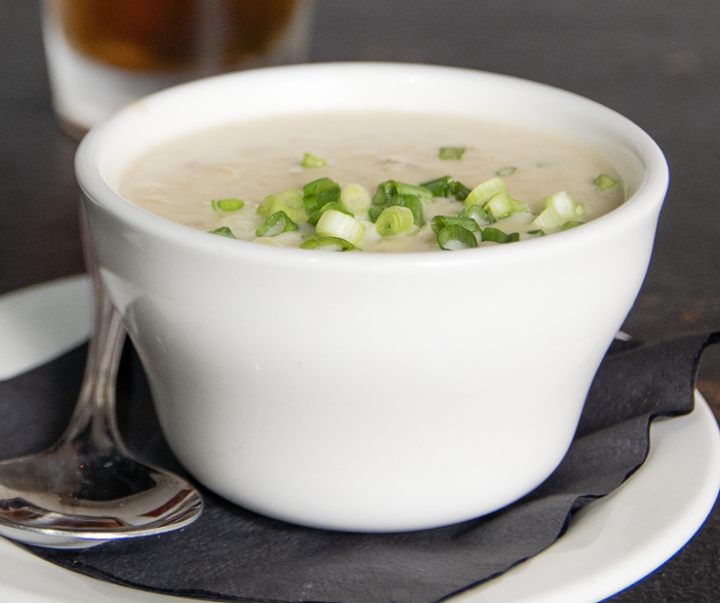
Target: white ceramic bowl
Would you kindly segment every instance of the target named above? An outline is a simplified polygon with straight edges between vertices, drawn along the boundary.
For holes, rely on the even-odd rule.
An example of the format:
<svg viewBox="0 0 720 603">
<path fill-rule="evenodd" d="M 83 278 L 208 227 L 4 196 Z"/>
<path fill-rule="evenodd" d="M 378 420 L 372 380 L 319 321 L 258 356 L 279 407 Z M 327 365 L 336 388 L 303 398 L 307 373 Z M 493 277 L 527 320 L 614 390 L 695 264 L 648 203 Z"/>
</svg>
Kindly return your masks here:
<svg viewBox="0 0 720 603">
<path fill-rule="evenodd" d="M 389 531 L 428 528 L 473 518 L 505 506 L 533 489 L 551 473 L 568 449 L 593 375 L 640 289 L 649 262 L 657 220 L 668 182 L 667 164 L 657 145 L 637 126 L 607 108 L 567 92 L 510 77 L 459 69 L 416 65 L 352 63 L 285 67 L 222 76 L 164 91 L 128 107 L 91 132 L 80 145 L 76 165 L 105 282 L 145 366 L 164 434 L 181 463 L 201 482 L 224 497 L 259 513 L 306 525 L 340 530 Z M 271 247 L 211 236 L 164 220 L 131 205 L 116 192 L 119 177 L 133 160 L 154 146 L 184 134 L 233 121 L 321 109 L 383 109 L 476 116 L 567 136 L 598 148 L 613 161 L 632 196 L 619 209 L 580 228 L 522 243 L 474 250 L 407 254 L 333 253 Z"/>
</svg>

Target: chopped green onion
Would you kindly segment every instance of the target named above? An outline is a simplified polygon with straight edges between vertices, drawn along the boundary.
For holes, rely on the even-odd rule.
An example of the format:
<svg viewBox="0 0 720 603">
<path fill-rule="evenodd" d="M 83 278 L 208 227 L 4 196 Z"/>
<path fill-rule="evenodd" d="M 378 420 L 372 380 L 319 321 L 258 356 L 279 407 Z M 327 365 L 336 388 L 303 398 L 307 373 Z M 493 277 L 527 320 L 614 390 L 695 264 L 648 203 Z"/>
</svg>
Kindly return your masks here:
<svg viewBox="0 0 720 603">
<path fill-rule="evenodd" d="M 513 215 L 516 214 L 523 213 L 528 214 L 532 214 L 532 211 L 528 205 L 528 204 L 520 200 L 510 197 L 510 203 Z"/>
<path fill-rule="evenodd" d="M 504 182 L 501 178 L 497 177 L 484 182 L 474 188 L 470 193 L 465 200 L 466 207 L 475 204 L 484 205 L 495 196 L 501 193 L 509 194 L 509 190 Z"/>
<path fill-rule="evenodd" d="M 306 184 L 303 188 L 303 203 L 306 213 L 310 215 L 328 203 L 339 201 L 341 189 L 339 185 L 330 178 L 321 178 Z"/>
<path fill-rule="evenodd" d="M 289 209 L 276 195 L 267 195 L 262 202 L 257 208 L 256 213 L 262 217 L 266 218 L 278 211 Z"/>
<path fill-rule="evenodd" d="M 455 224 L 446 226 L 437 232 L 437 238 L 440 248 L 446 250 L 455 250 L 478 247 L 476 236 L 469 230 L 459 225 Z"/>
<path fill-rule="evenodd" d="M 308 217 L 307 221 L 311 226 L 316 226 L 318 222 L 324 213 L 330 210 L 333 210 L 341 212 L 349 216 L 354 217 L 354 214 L 339 203 L 335 202 L 331 202 L 326 204 L 321 208 Z"/>
<path fill-rule="evenodd" d="M 576 204 L 566 191 L 561 191 L 550 196 L 543 198 L 543 208 L 553 207 L 557 210 L 559 214 L 567 219 L 573 219 L 579 215 L 583 215 L 585 211 L 583 204 Z"/>
<path fill-rule="evenodd" d="M 566 220 L 554 207 L 550 206 L 542 210 L 541 214 L 532 221 L 532 225 L 544 230 L 549 229 L 555 229 L 560 227 Z"/>
<path fill-rule="evenodd" d="M 505 193 L 500 193 L 495 195 L 485 204 L 483 208 L 490 217 L 491 215 L 493 222 L 509 217 L 513 214 L 511 200 L 509 195 Z"/>
<path fill-rule="evenodd" d="M 508 217 L 515 214 L 522 213 L 532 213 L 528 205 L 522 201 L 511 197 L 506 193 L 501 192 L 493 196 L 488 202 L 484 204 L 483 208 L 490 222 L 494 222 Z"/>
<path fill-rule="evenodd" d="M 230 238 L 235 239 L 237 238 L 228 226 L 223 226 L 207 232 L 211 234 L 222 236 Z"/>
<path fill-rule="evenodd" d="M 503 177 L 505 177 L 510 176 L 514 174 L 517 168 L 513 166 L 509 166 L 501 169 L 496 172 L 496 176 Z"/>
<path fill-rule="evenodd" d="M 545 232 L 541 229 L 534 229 L 536 230 L 527 231 L 527 234 L 531 235 L 544 236 L 545 236 Z"/>
<path fill-rule="evenodd" d="M 300 191 L 292 189 L 287 189 L 281 193 L 266 196 L 262 204 L 258 206 L 256 213 L 262 217 L 267 218 L 279 211 L 285 212 L 291 220 L 297 223 L 303 222 L 307 220 L 307 215 L 304 210 L 302 202 L 303 196 Z"/>
<path fill-rule="evenodd" d="M 290 208 L 300 208 L 300 209 L 304 207 L 303 202 L 303 192 L 297 189 L 286 189 L 276 195 L 280 201 L 286 205 Z"/>
<path fill-rule="evenodd" d="M 298 225 L 290 219 L 284 211 L 278 211 L 266 219 L 256 230 L 256 237 L 272 237 L 281 234 L 285 232 L 298 230 Z"/>
<path fill-rule="evenodd" d="M 450 186 L 450 194 L 458 201 L 464 201 L 470 193 L 471 189 L 467 187 L 458 181 L 453 181 Z"/>
<path fill-rule="evenodd" d="M 353 217 L 339 211 L 331 209 L 322 214 L 316 226 L 316 233 L 322 236 L 331 236 L 343 239 L 354 245 L 361 241 L 365 233 L 366 229 L 364 225 Z"/>
<path fill-rule="evenodd" d="M 389 180 L 380 184 L 377 188 L 372 201 L 375 206 L 388 206 L 392 198 L 397 195 L 411 195 L 426 202 L 432 202 L 435 196 L 431 190 L 421 185 L 415 185 L 394 181 L 396 180 Z"/>
<path fill-rule="evenodd" d="M 441 147 L 439 151 L 439 158 L 442 160 L 461 160 L 466 150 L 466 147 Z"/>
<path fill-rule="evenodd" d="M 405 207 L 411 210 L 413 215 L 414 225 L 421 226 L 424 222 L 424 210 L 422 202 L 419 198 L 414 195 L 404 194 L 397 194 L 390 199 L 388 204 L 390 207 L 395 206 Z"/>
<path fill-rule="evenodd" d="M 242 200 L 231 198 L 227 198 L 229 199 L 213 200 L 211 202 L 211 206 L 214 211 L 221 212 L 219 211 L 226 212 L 237 211 L 243 208 L 245 204 Z"/>
<path fill-rule="evenodd" d="M 585 208 L 584 204 L 576 204 L 572 199 L 565 191 L 561 191 L 543 199 L 543 210 L 539 216 L 533 220 L 532 224 L 541 228 L 560 228 L 567 221 L 571 221 L 585 214 Z"/>
<path fill-rule="evenodd" d="M 398 195 L 412 195 L 419 198 L 421 200 L 427 202 L 432 202 L 434 199 L 434 193 L 421 185 L 415 185 L 394 181 Z"/>
<path fill-rule="evenodd" d="M 618 185 L 618 181 L 608 175 L 603 173 L 598 176 L 595 181 L 595 184 L 598 189 L 602 191 L 608 190 Z"/>
<path fill-rule="evenodd" d="M 479 232 L 480 230 L 479 225 L 472 218 L 444 216 L 438 215 L 433 218 L 431 222 L 431 228 L 436 235 L 441 229 L 451 225 L 458 225 L 472 232 Z"/>
<path fill-rule="evenodd" d="M 573 220 L 571 220 L 566 222 L 560 227 L 560 231 L 566 231 L 581 225 L 585 223 L 584 222 Z"/>
<path fill-rule="evenodd" d="M 381 236 L 392 236 L 408 232 L 413 228 L 414 222 L 414 216 L 412 210 L 407 207 L 397 205 L 384 209 L 375 222 L 376 229 Z"/>
<path fill-rule="evenodd" d="M 368 211 L 368 216 L 370 220 L 374 223 L 376 222 L 378 218 L 387 207 L 381 206 L 372 206 Z"/>
<path fill-rule="evenodd" d="M 494 227 L 486 227 L 482 232 L 482 241 L 484 242 L 489 241 L 502 244 L 520 241 L 519 233 L 513 233 L 507 234 L 501 230 Z"/>
<path fill-rule="evenodd" d="M 319 158 L 309 153 L 305 153 L 301 161 L 301 166 L 308 168 L 318 168 L 323 167 L 327 165 L 327 161 L 325 159 Z"/>
<path fill-rule="evenodd" d="M 348 184 L 342 187 L 340 197 L 340 204 L 345 208 L 357 216 L 363 214 L 368 211 L 372 204 L 372 199 L 369 192 L 362 186 L 358 184 Z"/>
<path fill-rule="evenodd" d="M 435 197 L 449 197 L 451 193 L 451 186 L 454 181 L 452 177 L 448 175 L 421 183 L 421 186 L 431 191 Z"/>
<path fill-rule="evenodd" d="M 453 197 L 459 201 L 464 201 L 467 197 L 471 190 L 460 182 L 455 180 L 450 176 L 445 176 L 427 182 L 421 183 L 421 186 L 431 191 L 434 197 L 441 197 L 446 198 Z"/>
<path fill-rule="evenodd" d="M 358 250 L 358 248 L 349 242 L 341 238 L 332 236 L 314 236 L 304 241 L 299 247 L 302 249 L 311 249 L 309 250 L 320 249 L 338 251 L 342 252 Z"/>
<path fill-rule="evenodd" d="M 379 184 L 373 197 L 373 205 L 380 206 L 386 206 L 389 201 L 397 192 L 397 187 L 395 181 L 389 180 Z"/>
<path fill-rule="evenodd" d="M 465 218 L 469 218 L 476 222 L 480 226 L 490 224 L 493 220 L 492 216 L 489 216 L 487 211 L 479 205 L 471 205 L 462 209 L 459 214 L 459 217 Z"/>
</svg>

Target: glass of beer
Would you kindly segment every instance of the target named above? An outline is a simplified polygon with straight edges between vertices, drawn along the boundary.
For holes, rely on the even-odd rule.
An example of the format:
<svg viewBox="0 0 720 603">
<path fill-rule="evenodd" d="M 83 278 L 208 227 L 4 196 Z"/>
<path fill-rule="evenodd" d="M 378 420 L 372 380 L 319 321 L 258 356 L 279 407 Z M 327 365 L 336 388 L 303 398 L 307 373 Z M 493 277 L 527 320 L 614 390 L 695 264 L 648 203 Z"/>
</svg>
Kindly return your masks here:
<svg viewBox="0 0 720 603">
<path fill-rule="evenodd" d="M 160 89 L 186 81 L 223 72 L 265 66 L 303 62 L 307 60 L 310 40 L 312 0 L 44 0 L 43 31 L 54 107 L 63 127 L 78 138 L 93 125 L 124 105 Z"/>
</svg>

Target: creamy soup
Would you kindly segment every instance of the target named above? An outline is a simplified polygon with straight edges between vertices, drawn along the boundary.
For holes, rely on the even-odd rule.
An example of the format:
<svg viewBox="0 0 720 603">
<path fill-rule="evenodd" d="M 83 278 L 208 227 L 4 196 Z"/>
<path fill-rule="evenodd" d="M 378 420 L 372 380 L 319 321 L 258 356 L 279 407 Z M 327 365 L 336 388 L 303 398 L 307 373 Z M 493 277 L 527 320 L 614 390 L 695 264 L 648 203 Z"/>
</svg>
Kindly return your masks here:
<svg viewBox="0 0 720 603">
<path fill-rule="evenodd" d="M 577 143 L 495 123 L 446 116 L 409 113 L 360 112 L 289 115 L 239 123 L 180 138 L 150 152 L 128 170 L 121 182 L 120 193 L 132 203 L 159 216 L 216 235 L 281 246 L 338 250 L 389 251 L 420 251 L 506 244 L 577 227 L 610 211 L 624 201 L 624 189 L 611 163 L 597 152 Z"/>
</svg>

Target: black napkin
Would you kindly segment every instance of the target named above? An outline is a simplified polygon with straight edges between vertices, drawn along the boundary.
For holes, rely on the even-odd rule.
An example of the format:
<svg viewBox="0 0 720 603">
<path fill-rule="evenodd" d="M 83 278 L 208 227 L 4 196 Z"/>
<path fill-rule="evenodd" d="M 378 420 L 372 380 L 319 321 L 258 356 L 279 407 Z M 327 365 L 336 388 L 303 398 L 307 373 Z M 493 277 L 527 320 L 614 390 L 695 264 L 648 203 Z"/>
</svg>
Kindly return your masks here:
<svg viewBox="0 0 720 603">
<path fill-rule="evenodd" d="M 571 450 L 551 477 L 527 497 L 489 516 L 440 529 L 394 534 L 351 534 L 303 528 L 263 517 L 234 506 L 203 489 L 207 508 L 199 520 L 183 530 L 154 537 L 109 543 L 90 549 L 71 551 L 27 547 L 35 554 L 65 568 L 117 584 L 165 594 L 215 601 L 373 603 L 431 603 L 440 601 L 498 575 L 550 546 L 564 532 L 571 514 L 589 502 L 612 491 L 643 464 L 649 448 L 649 426 L 654 417 L 688 414 L 693 408 L 693 393 L 697 368 L 704 347 L 720 340 L 720 332 L 651 345 L 617 343 L 610 349 L 594 381 Z M 131 448 L 146 459 L 182 472 L 159 434 L 143 373 L 132 350 L 126 353 L 120 380 L 119 411 L 122 430 Z M 82 353 L 77 351 L 39 370 L 0 385 L 0 411 L 5 417 L 25 412 L 38 387 L 45 395 L 53 390 L 48 384 L 80 378 Z M 53 440 L 58 419 L 40 431 L 35 423 L 32 441 L 22 441 L 22 448 Z M 18 453 L 18 439 L 8 438 L 0 426 L 0 458 Z M 61 401 L 53 399 L 54 407 L 70 408 L 74 394 L 73 387 L 65 387 Z"/>
</svg>

